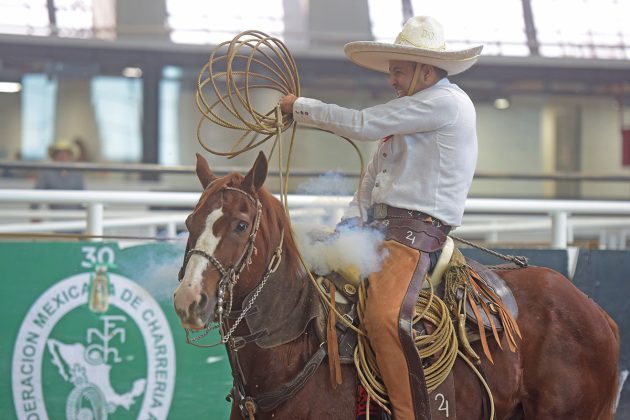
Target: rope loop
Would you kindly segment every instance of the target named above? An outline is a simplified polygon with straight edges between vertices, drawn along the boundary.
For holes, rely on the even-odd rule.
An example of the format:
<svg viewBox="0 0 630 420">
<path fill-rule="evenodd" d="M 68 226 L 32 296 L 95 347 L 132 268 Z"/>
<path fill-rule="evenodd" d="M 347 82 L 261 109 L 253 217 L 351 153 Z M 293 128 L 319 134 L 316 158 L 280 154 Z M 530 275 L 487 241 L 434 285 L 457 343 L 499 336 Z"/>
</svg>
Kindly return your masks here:
<svg viewBox="0 0 630 420">
<path fill-rule="evenodd" d="M 210 153 L 231 158 L 259 146 L 269 139 L 290 128 L 294 122 L 291 114 L 281 114 L 279 107 L 261 110 L 257 108 L 257 103 L 269 103 L 270 94 L 276 96 L 271 103 L 276 103 L 280 96 L 288 94 L 300 95 L 300 83 L 296 64 L 286 46 L 278 39 L 255 30 L 243 31 L 230 41 L 223 42 L 214 49 L 209 59 L 199 72 L 196 93 L 196 104 L 202 115 L 197 128 L 197 138 L 201 146 Z M 242 132 L 228 150 L 221 151 L 210 147 L 204 142 L 202 130 L 204 121 L 208 121 L 221 127 L 238 130 Z M 214 102 L 209 101 L 205 96 L 209 93 L 215 98 Z M 212 138 L 221 138 L 213 133 Z"/>
</svg>

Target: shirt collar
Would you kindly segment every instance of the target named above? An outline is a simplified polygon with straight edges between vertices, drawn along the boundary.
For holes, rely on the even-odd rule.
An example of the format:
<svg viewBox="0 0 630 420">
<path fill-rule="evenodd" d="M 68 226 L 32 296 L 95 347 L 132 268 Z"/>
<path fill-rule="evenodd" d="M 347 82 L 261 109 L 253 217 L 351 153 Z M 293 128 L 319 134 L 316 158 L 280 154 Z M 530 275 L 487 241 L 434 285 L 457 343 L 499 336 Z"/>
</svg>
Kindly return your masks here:
<svg viewBox="0 0 630 420">
<path fill-rule="evenodd" d="M 450 84 L 450 82 L 447 77 L 445 77 L 441 79 L 433 86 L 442 86 Z"/>
</svg>

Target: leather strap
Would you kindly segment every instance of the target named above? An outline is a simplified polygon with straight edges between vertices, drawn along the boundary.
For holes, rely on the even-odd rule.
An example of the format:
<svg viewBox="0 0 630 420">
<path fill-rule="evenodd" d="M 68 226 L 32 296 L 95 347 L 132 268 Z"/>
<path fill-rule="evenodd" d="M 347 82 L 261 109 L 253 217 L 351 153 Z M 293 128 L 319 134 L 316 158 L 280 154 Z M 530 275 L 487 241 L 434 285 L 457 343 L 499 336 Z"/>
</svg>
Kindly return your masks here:
<svg viewBox="0 0 630 420">
<path fill-rule="evenodd" d="M 327 354 L 326 346 L 321 344 L 319 348 L 307 362 L 303 368 L 296 377 L 276 390 L 263 393 L 255 398 L 251 398 L 262 412 L 267 412 L 272 410 L 285 401 L 292 398 L 306 383 L 312 376 L 320 365 Z"/>
<path fill-rule="evenodd" d="M 411 210 L 395 207 L 382 203 L 378 203 L 371 206 L 368 210 L 368 216 L 370 220 L 389 219 L 409 219 L 420 220 L 428 223 L 440 230 L 446 235 L 450 232 L 451 226 L 446 224 L 439 219 L 428 214 L 417 210 Z"/>
<path fill-rule="evenodd" d="M 231 339 L 231 346 L 236 352 L 247 344 L 255 341 L 261 338 L 269 335 L 268 329 L 263 329 L 249 335 L 241 336 L 233 336 Z"/>
<path fill-rule="evenodd" d="M 233 376 L 233 387 L 230 396 L 234 399 L 236 404 L 239 408 L 244 419 L 250 418 L 250 410 L 254 413 L 261 411 L 266 412 L 273 410 L 279 405 L 297 394 L 313 375 L 321 364 L 327 353 L 325 342 L 319 346 L 318 350 L 314 353 L 294 379 L 273 391 L 265 392 L 255 397 L 247 396 L 244 384 L 241 380 L 243 374 L 239 375 L 237 369 L 240 369 L 237 356 L 237 352 L 228 348 L 228 354 Z"/>
<path fill-rule="evenodd" d="M 408 218 L 401 218 L 397 219 L 388 219 L 386 230 L 386 239 L 393 240 L 420 251 L 419 260 L 401 306 L 399 314 L 399 337 L 409 369 L 409 378 L 411 387 L 415 419 L 420 420 L 431 420 L 431 413 L 430 402 L 421 360 L 418 354 L 412 331 L 413 322 L 416 312 L 415 308 L 422 284 L 427 274 L 431 261 L 428 253 L 434 252 L 441 249 L 446 239 L 446 234 L 428 221 Z"/>
<path fill-rule="evenodd" d="M 408 219 L 388 219 L 386 225 L 385 234 L 386 240 L 394 240 L 406 246 L 428 253 L 441 250 L 446 238 L 446 234 L 431 224 L 422 220 Z"/>
<path fill-rule="evenodd" d="M 418 420 L 431 420 L 431 415 L 429 397 L 423 370 L 422 363 L 417 351 L 413 337 L 412 329 L 413 319 L 416 313 L 415 308 L 422 284 L 428 270 L 430 261 L 429 256 L 421 252 L 417 266 L 402 303 L 399 314 L 399 337 L 407 363 L 409 370 L 409 374 L 415 419 Z"/>
<path fill-rule="evenodd" d="M 243 311 L 239 309 L 234 309 L 227 315 L 228 319 L 234 319 L 234 320 L 238 319 L 240 315 Z M 246 313 L 245 318 L 250 317 L 259 313 L 259 309 L 257 305 L 255 305 L 250 308 L 250 310 Z"/>
<path fill-rule="evenodd" d="M 430 395 L 431 401 L 431 408 L 432 420 L 457 420 L 456 405 L 456 398 L 454 378 L 454 372 L 452 369 L 447 377 Z M 487 402 L 487 398 L 484 398 L 484 402 Z M 487 416 L 482 418 L 487 418 Z"/>
</svg>

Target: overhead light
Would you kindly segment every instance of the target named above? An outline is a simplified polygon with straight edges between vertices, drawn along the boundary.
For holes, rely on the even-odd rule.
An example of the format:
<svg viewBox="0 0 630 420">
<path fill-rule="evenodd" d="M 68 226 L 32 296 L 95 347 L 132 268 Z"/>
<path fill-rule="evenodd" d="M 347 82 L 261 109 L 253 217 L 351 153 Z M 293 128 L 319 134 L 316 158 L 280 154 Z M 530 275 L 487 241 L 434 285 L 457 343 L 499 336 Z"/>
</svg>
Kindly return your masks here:
<svg viewBox="0 0 630 420">
<path fill-rule="evenodd" d="M 123 69 L 122 74 L 124 77 L 133 78 L 138 78 L 142 77 L 142 71 L 140 68 L 136 67 L 127 67 Z"/>
<path fill-rule="evenodd" d="M 510 107 L 510 101 L 506 98 L 496 98 L 494 102 L 494 107 L 497 109 L 501 110 L 506 109 Z"/>
<path fill-rule="evenodd" d="M 0 93 L 16 93 L 21 91 L 22 87 L 21 83 L 13 82 L 0 82 Z"/>
</svg>

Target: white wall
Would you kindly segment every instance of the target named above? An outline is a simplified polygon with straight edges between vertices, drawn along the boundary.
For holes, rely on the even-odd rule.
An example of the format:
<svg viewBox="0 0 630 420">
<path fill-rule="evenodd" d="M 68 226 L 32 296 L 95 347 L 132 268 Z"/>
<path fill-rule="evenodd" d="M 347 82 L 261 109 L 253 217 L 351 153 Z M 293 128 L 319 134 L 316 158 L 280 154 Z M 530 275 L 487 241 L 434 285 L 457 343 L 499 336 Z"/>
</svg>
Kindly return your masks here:
<svg viewBox="0 0 630 420">
<path fill-rule="evenodd" d="M 510 108 L 503 110 L 497 110 L 490 104 L 477 104 L 477 128 L 479 151 L 477 166 L 477 172 L 504 172 L 536 173 L 544 171 L 541 138 L 543 105 L 526 99 L 520 100 L 514 97 Z M 543 183 L 530 181 L 474 180 L 470 195 L 481 196 L 495 196 L 499 195 L 516 196 L 541 196 L 544 192 Z"/>
<path fill-rule="evenodd" d="M 609 99 L 590 99 L 583 102 L 581 127 L 582 133 L 582 150 L 581 163 L 582 171 L 588 173 L 604 173 L 612 175 L 630 175 L 630 167 L 622 167 L 622 144 L 621 125 L 619 109 L 616 101 Z M 581 190 L 582 194 L 593 198 L 604 197 L 611 198 L 630 199 L 630 185 L 626 183 L 592 183 L 583 183 Z"/>
</svg>

